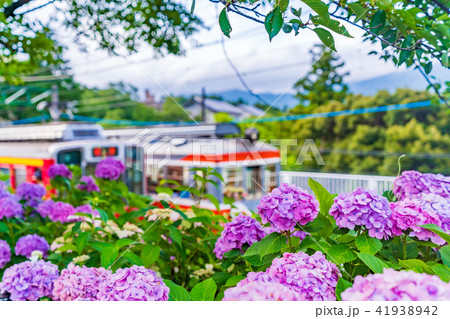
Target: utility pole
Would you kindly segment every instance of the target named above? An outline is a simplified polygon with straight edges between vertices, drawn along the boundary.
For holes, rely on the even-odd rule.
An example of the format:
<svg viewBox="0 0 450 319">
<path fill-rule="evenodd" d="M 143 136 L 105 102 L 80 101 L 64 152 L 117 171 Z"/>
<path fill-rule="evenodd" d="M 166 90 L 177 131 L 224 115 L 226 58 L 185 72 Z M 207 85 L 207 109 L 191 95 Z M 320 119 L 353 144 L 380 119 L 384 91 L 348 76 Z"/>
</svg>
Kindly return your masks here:
<svg viewBox="0 0 450 319">
<path fill-rule="evenodd" d="M 202 87 L 202 93 L 201 104 L 201 108 L 202 122 L 205 123 L 206 121 L 206 91 L 204 87 Z"/>
<path fill-rule="evenodd" d="M 50 115 L 53 121 L 55 121 L 59 120 L 61 113 L 59 109 L 59 98 L 58 87 L 55 83 L 51 88 L 51 104 L 49 109 Z"/>
</svg>

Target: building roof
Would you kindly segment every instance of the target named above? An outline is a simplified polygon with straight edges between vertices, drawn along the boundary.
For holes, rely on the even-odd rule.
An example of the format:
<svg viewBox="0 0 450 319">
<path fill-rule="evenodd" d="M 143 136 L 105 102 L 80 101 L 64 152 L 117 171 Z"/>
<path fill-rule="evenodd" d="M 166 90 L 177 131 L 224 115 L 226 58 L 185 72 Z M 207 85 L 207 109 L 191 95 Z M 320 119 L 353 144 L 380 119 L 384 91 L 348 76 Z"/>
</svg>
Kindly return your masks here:
<svg viewBox="0 0 450 319">
<path fill-rule="evenodd" d="M 237 107 L 244 111 L 252 116 L 262 116 L 264 113 L 265 112 L 257 107 L 250 105 L 243 104 L 239 104 Z"/>
</svg>

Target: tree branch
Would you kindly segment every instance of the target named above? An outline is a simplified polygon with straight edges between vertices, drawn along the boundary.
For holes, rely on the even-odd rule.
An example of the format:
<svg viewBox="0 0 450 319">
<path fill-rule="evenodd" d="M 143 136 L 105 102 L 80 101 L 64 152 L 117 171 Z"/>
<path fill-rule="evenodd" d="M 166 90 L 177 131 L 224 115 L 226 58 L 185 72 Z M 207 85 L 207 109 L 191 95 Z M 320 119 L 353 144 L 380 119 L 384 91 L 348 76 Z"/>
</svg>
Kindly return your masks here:
<svg viewBox="0 0 450 319">
<path fill-rule="evenodd" d="M 447 107 L 450 107 L 449 103 L 448 102 L 440 93 L 438 89 L 435 85 L 429 78 L 427 74 L 425 73 L 420 64 L 417 61 L 414 63 L 416 67 L 425 79 L 429 85 L 430 86 L 431 86 L 437 95 Z"/>
<path fill-rule="evenodd" d="M 13 16 L 15 16 L 14 11 L 17 9 L 30 2 L 34 0 L 19 0 L 15 2 L 14 2 L 10 5 L 4 8 L 3 11 L 6 18 Z"/>
<path fill-rule="evenodd" d="M 443 4 L 437 0 L 430 0 L 439 7 L 445 12 L 448 14 L 450 14 L 450 9 Z"/>
<path fill-rule="evenodd" d="M 58 0 L 52 0 L 46 3 L 31 9 L 24 12 L 21 12 L 20 15 L 24 15 L 29 13 L 40 9 L 48 5 L 53 3 Z"/>
</svg>

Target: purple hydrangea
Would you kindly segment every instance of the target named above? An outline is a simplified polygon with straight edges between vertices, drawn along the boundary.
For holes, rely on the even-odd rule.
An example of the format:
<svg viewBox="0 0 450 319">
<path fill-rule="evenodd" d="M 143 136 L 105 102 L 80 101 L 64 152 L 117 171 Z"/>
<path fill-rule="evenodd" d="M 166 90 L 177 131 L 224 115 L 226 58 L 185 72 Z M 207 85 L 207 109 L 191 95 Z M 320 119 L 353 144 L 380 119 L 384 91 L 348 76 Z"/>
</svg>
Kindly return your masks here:
<svg viewBox="0 0 450 319">
<path fill-rule="evenodd" d="M 409 229 L 413 231 L 409 235 L 417 238 L 421 240 L 430 240 L 436 244 L 442 245 L 446 242 L 442 238 L 430 231 L 419 226 L 421 225 L 430 224 L 435 224 L 441 227 L 441 223 L 439 217 L 434 212 L 423 210 L 419 203 L 408 199 L 397 202 L 393 202 L 389 204 L 392 211 L 391 217 L 393 224 L 392 232 L 397 236 L 401 236 L 403 232 Z"/>
<path fill-rule="evenodd" d="M 10 247 L 6 241 L 4 240 L 0 240 L 0 269 L 2 269 L 11 259 L 11 254 Z"/>
<path fill-rule="evenodd" d="M 221 235 L 218 239 L 215 245 L 214 252 L 219 259 L 222 259 L 225 253 L 234 249 L 241 249 L 246 244 L 250 246 L 254 243 L 261 240 L 265 236 L 265 232 L 257 220 L 245 215 L 241 214 L 225 225 Z"/>
<path fill-rule="evenodd" d="M 256 281 L 248 284 L 244 286 L 233 287 L 226 290 L 225 289 L 223 301 L 297 301 L 304 300 L 303 296 L 296 292 L 281 284 L 274 282 L 267 283 L 267 282 Z"/>
<path fill-rule="evenodd" d="M 7 196 L 9 197 L 4 197 L 0 199 L 0 218 L 1 220 L 4 216 L 6 218 L 21 217 L 23 216 L 24 212 L 22 205 L 12 196 Z"/>
<path fill-rule="evenodd" d="M 82 176 L 80 180 L 81 183 L 77 185 L 77 187 L 80 191 L 81 190 L 88 192 L 92 192 L 94 191 L 96 192 L 100 192 L 100 190 L 93 177 L 91 176 Z"/>
<path fill-rule="evenodd" d="M 82 205 L 75 208 L 75 212 L 78 213 L 83 213 L 92 215 L 95 217 L 100 217 L 100 215 L 97 210 L 94 210 L 91 205 L 87 204 L 83 205 Z"/>
<path fill-rule="evenodd" d="M 44 257 L 45 258 L 50 247 L 46 239 L 36 234 L 32 234 L 21 237 L 17 242 L 15 248 L 15 254 L 25 256 L 30 259 L 32 251 L 41 251 Z"/>
<path fill-rule="evenodd" d="M 48 174 L 51 179 L 55 178 L 57 176 L 61 176 L 65 178 L 72 179 L 72 173 L 68 167 L 64 164 L 55 164 L 51 166 L 48 171 Z"/>
<path fill-rule="evenodd" d="M 341 296 L 343 301 L 446 301 L 450 300 L 450 284 L 446 283 L 436 276 L 423 273 L 417 273 L 413 271 L 396 271 L 392 269 L 384 269 L 383 273 L 370 274 L 365 277 L 359 276 L 355 278 L 353 286 L 342 292 Z"/>
<path fill-rule="evenodd" d="M 10 295 L 10 299 L 14 301 L 24 301 L 26 300 L 35 301 L 43 297 L 52 297 L 53 286 L 53 282 L 58 278 L 59 274 L 58 267 L 49 262 L 39 260 L 37 261 L 27 261 L 17 264 L 16 264 L 5 270 L 2 281 L 0 284 L 0 292 L 8 292 Z"/>
<path fill-rule="evenodd" d="M 112 274 L 111 271 L 101 268 L 89 268 L 85 266 L 80 267 L 72 263 L 67 266 L 67 268 L 62 270 L 59 278 L 54 283 L 53 296 L 53 300 L 69 301 L 76 300 L 97 300 L 97 296 L 99 291 L 101 282 L 105 281 Z"/>
<path fill-rule="evenodd" d="M 434 194 L 424 194 L 419 198 L 419 202 L 423 209 L 429 212 L 431 212 L 437 215 L 441 221 L 441 228 L 450 234 L 450 198 L 445 198 L 441 196 Z"/>
<path fill-rule="evenodd" d="M 100 161 L 97 165 L 95 171 L 95 175 L 97 178 L 101 178 L 113 180 L 117 180 L 125 169 L 125 165 L 122 162 L 111 157 L 109 157 Z"/>
<path fill-rule="evenodd" d="M 54 222 L 58 222 L 65 223 L 69 221 L 70 221 L 69 217 L 74 215 L 76 212 L 74 208 L 71 204 L 62 202 L 56 202 L 53 207 L 49 215 L 50 220 Z"/>
<path fill-rule="evenodd" d="M 447 177 L 440 174 L 425 174 L 415 171 L 405 171 L 394 180 L 394 184 L 393 193 L 400 199 L 407 199 L 405 198 L 413 199 L 421 196 L 424 194 L 432 193 L 445 198 L 450 198 L 450 177 Z"/>
<path fill-rule="evenodd" d="M 357 226 L 366 227 L 370 236 L 380 239 L 386 239 L 392 236 L 392 221 L 390 218 L 391 212 L 388 200 L 375 192 L 359 187 L 350 193 L 342 193 L 337 196 L 329 212 L 335 219 L 339 228 L 344 228 L 353 229 Z"/>
<path fill-rule="evenodd" d="M 169 289 L 157 275 L 154 271 L 141 266 L 134 265 L 130 268 L 118 269 L 116 273 L 110 276 L 105 280 L 101 284 L 98 296 L 98 300 L 107 301 L 167 301 L 169 297 Z"/>
<path fill-rule="evenodd" d="M 293 231 L 296 224 L 304 225 L 316 218 L 319 210 L 319 203 L 314 197 L 306 191 L 294 185 L 283 183 L 280 187 L 272 190 L 273 191 L 262 198 L 258 207 L 258 212 L 261 216 L 262 222 L 265 223 L 270 222 L 271 226 L 279 232 L 288 231 Z"/>
<path fill-rule="evenodd" d="M 29 183 L 30 182 L 25 182 L 23 183 L 17 187 L 16 194 L 21 200 L 25 200 L 27 205 L 34 208 L 37 208 L 38 204 L 42 201 L 42 197 L 46 194 L 46 190 L 42 185 Z"/>
<path fill-rule="evenodd" d="M 55 206 L 55 202 L 53 200 L 49 199 L 41 203 L 37 206 L 37 211 L 39 214 L 40 215 L 45 218 L 51 215 L 53 207 Z"/>
<path fill-rule="evenodd" d="M 7 186 L 5 182 L 1 181 L 0 182 L 0 199 L 2 198 L 11 196 L 11 193 L 7 190 Z"/>
</svg>

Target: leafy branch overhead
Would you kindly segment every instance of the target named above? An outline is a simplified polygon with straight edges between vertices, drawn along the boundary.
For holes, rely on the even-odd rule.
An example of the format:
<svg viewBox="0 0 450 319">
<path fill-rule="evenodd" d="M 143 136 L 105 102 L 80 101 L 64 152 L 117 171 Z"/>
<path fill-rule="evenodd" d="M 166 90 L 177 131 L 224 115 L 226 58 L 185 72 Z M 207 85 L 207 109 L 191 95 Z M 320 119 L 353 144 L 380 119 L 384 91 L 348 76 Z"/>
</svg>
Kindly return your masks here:
<svg viewBox="0 0 450 319">
<path fill-rule="evenodd" d="M 298 35 L 309 30 L 315 32 L 318 38 L 329 48 L 336 51 L 335 42 L 342 37 L 352 37 L 345 26 L 352 25 L 364 31 L 363 37 L 364 41 L 378 42 L 381 46 L 380 50 L 374 53 L 379 55 L 383 60 L 391 60 L 398 66 L 402 65 L 419 67 L 427 74 L 431 73 L 433 61 L 439 61 L 445 68 L 449 66 L 450 23 L 448 2 L 437 0 L 387 0 L 373 1 L 361 0 L 350 2 L 346 0 L 342 1 L 301 0 L 248 0 L 230 1 L 209 0 L 213 2 L 221 2 L 225 4 L 225 10 L 245 17 L 265 25 L 270 41 L 283 30 L 286 33 L 292 33 Z M 271 5 L 261 5 L 267 2 Z M 225 35 L 230 36 L 229 32 Z"/>
</svg>

